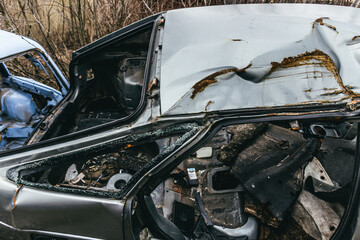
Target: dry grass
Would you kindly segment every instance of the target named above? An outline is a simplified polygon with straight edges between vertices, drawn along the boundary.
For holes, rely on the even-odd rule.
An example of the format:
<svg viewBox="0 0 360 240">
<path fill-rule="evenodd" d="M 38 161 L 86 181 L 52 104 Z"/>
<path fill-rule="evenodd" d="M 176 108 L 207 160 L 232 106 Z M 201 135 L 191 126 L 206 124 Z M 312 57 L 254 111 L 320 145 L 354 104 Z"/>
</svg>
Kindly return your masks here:
<svg viewBox="0 0 360 240">
<path fill-rule="evenodd" d="M 87 44 L 103 36 L 129 24 L 152 14 L 170 9 L 211 5 L 228 4 L 263 3 L 273 3 L 277 2 L 282 3 L 288 2 L 295 3 L 320 3 L 342 5 L 352 5 L 358 7 L 360 0 L 324 0 L 213 0 L 72 0 L 0 0 L 0 28 L 9 31 L 19 34 L 31 37 L 45 47 L 59 65 L 65 74 L 67 74 L 72 52 L 78 48 Z"/>
</svg>

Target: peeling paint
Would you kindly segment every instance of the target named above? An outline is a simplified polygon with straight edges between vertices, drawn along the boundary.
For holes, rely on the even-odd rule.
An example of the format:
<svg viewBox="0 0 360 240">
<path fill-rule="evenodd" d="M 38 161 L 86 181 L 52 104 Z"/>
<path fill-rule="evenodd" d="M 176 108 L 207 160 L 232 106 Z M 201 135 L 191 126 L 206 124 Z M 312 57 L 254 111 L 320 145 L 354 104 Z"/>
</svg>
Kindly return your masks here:
<svg viewBox="0 0 360 240">
<path fill-rule="evenodd" d="M 356 111 L 354 110 L 358 109 L 360 101 L 360 100 L 354 100 L 352 101 L 348 103 L 347 102 L 346 108 L 350 110 L 351 111 Z"/>
<path fill-rule="evenodd" d="M 159 83 L 159 82 L 158 78 L 155 78 L 151 80 L 148 87 L 147 92 L 148 94 L 153 88 L 158 87 Z"/>
<path fill-rule="evenodd" d="M 329 55 L 317 49 L 311 52 L 306 52 L 297 56 L 284 58 L 284 59 L 281 63 L 275 62 L 271 62 L 272 67 L 270 73 L 274 72 L 280 68 L 285 68 L 296 67 L 304 65 L 310 65 L 318 64 L 324 67 L 333 74 L 334 77 L 341 88 L 341 92 L 350 96 L 351 97 L 359 97 L 360 95 L 351 90 L 353 87 L 346 85 L 344 85 L 340 76 L 336 65 Z M 340 93 L 336 91 L 324 95 L 331 95 Z M 310 60 L 316 60 L 321 63 L 310 63 Z"/>
<path fill-rule="evenodd" d="M 161 19 L 158 23 L 159 28 L 160 27 L 163 27 L 165 23 L 165 18 L 161 18 Z"/>
<path fill-rule="evenodd" d="M 191 97 L 193 100 L 197 94 L 198 93 L 204 91 L 206 87 L 212 84 L 217 82 L 216 78 L 211 75 L 208 77 L 213 77 L 210 79 L 204 79 L 196 83 L 192 88 L 194 89 L 192 94 Z M 220 71 L 218 75 L 215 76 L 217 76 L 233 71 L 231 68 L 231 70 L 227 69 L 228 70 L 224 70 Z"/>
<path fill-rule="evenodd" d="M 316 19 L 313 23 L 312 28 L 314 28 L 316 24 L 324 25 L 337 32 L 338 33 L 337 29 L 333 26 L 329 24 L 323 22 L 324 19 L 330 19 L 327 17 L 323 17 Z"/>
<path fill-rule="evenodd" d="M 327 69 L 331 71 L 326 65 L 327 61 L 329 61 L 333 62 L 329 56 L 321 51 L 317 49 L 315 51 L 309 52 L 306 51 L 305 53 L 294 56 L 288 57 L 283 59 L 281 63 L 275 62 L 271 62 L 272 67 L 269 74 L 279 69 L 280 68 L 287 68 L 296 67 L 304 65 L 311 65 L 315 63 L 310 63 L 309 61 L 314 59 L 319 61 L 328 68 Z"/>
<path fill-rule="evenodd" d="M 15 209 L 17 196 L 18 196 L 19 192 L 23 186 L 23 184 L 20 184 L 19 183 L 18 188 L 15 193 L 14 196 L 13 201 L 13 205 L 10 211 L 11 212 Z"/>
<path fill-rule="evenodd" d="M 241 69 L 235 68 L 230 68 L 218 71 L 206 77 L 198 82 L 192 87 L 193 91 L 191 97 L 191 99 L 194 99 L 196 95 L 200 92 L 204 91 L 206 87 L 207 87 L 212 84 L 217 82 L 216 77 L 231 72 L 233 72 L 237 74 L 243 72 L 250 67 L 251 67 L 252 63 L 249 63 L 246 67 Z"/>
<path fill-rule="evenodd" d="M 352 41 L 354 41 L 359 38 L 360 38 L 360 35 L 356 35 L 358 36 L 354 36 L 352 39 Z"/>
<path fill-rule="evenodd" d="M 334 95 L 341 94 L 344 92 L 341 90 L 335 90 L 330 92 L 328 92 L 320 95 L 323 95 L 321 96 Z"/>
<path fill-rule="evenodd" d="M 214 103 L 214 102 L 210 100 L 206 105 L 205 108 L 206 113 L 208 110 L 209 105 L 213 103 Z"/>
</svg>

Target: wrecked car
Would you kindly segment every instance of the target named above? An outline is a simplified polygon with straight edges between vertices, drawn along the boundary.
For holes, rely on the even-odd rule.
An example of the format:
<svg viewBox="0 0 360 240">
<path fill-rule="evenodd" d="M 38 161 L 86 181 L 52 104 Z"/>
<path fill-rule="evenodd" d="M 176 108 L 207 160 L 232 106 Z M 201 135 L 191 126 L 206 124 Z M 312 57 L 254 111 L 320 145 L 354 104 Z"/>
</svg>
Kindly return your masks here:
<svg viewBox="0 0 360 240">
<path fill-rule="evenodd" d="M 302 4 L 259 4 L 222 6 L 175 10 L 156 14 L 117 31 L 74 52 L 70 67 L 70 87 L 62 80 L 54 97 L 40 94 L 46 101 L 39 108 L 33 92 L 15 88 L 2 77 L 4 83 L 9 83 L 9 91 L 18 91 L 36 106 L 37 111 L 27 122 L 35 121 L 29 134 L 21 147 L 0 153 L 0 234 L 3 238 L 26 239 L 218 239 L 226 240 L 253 239 L 359 239 L 359 150 L 360 44 L 360 10 L 355 8 Z M 30 59 L 31 64 L 38 65 L 36 61 Z"/>
<path fill-rule="evenodd" d="M 0 150 L 2 151 L 19 147 L 24 145 L 29 136 L 42 120 L 62 99 L 67 93 L 69 89 L 69 84 L 61 72 L 53 61 L 43 48 L 36 42 L 31 39 L 3 31 L 1 31 L 0 36 L 1 42 L 6 43 L 0 50 L 1 100 L 1 110 L 0 123 L 1 137 Z"/>
</svg>

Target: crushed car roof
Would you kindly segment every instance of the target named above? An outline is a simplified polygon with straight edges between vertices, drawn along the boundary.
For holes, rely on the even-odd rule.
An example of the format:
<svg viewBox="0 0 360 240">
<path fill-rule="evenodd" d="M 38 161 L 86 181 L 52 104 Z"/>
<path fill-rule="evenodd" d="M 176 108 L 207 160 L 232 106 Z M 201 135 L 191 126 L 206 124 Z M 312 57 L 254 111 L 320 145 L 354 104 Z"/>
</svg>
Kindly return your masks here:
<svg viewBox="0 0 360 240">
<path fill-rule="evenodd" d="M 301 4 L 258 4 L 256 5 L 236 5 L 186 9 L 170 11 L 165 14 L 165 22 L 162 45 L 160 90 L 162 115 L 168 115 L 223 110 L 294 105 L 349 102 L 360 95 L 360 9 L 347 7 Z"/>
<path fill-rule="evenodd" d="M 2 43 L 0 47 L 0 60 L 14 55 L 34 49 L 38 49 L 42 51 L 44 51 L 44 49 L 38 43 L 33 40 L 29 38 L 12 33 L 1 30 L 0 31 L 0 42 Z"/>
</svg>

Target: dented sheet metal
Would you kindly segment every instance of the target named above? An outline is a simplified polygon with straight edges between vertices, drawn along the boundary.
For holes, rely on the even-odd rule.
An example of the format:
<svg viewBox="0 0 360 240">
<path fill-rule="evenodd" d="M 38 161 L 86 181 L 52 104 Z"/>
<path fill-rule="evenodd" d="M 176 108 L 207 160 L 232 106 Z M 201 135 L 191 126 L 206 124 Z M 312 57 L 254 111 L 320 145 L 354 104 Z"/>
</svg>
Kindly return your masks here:
<svg viewBox="0 0 360 240">
<path fill-rule="evenodd" d="M 222 7 L 189 9 L 185 11 L 179 10 L 166 13 L 162 49 L 162 63 L 160 84 L 161 114 L 168 115 L 245 108 L 270 107 L 276 106 L 351 102 L 360 96 L 360 84 L 358 80 L 360 73 L 360 40 L 360 9 L 340 8 L 333 8 L 329 6 L 299 5 L 295 8 L 285 5 L 260 5 L 255 6 L 240 5 L 230 8 Z"/>
</svg>

